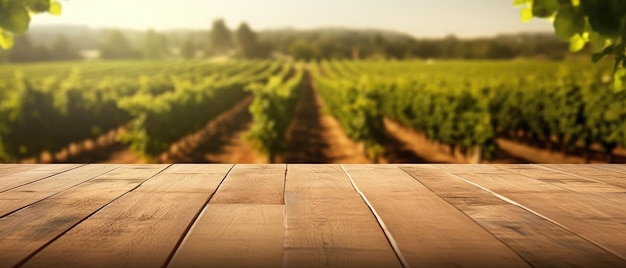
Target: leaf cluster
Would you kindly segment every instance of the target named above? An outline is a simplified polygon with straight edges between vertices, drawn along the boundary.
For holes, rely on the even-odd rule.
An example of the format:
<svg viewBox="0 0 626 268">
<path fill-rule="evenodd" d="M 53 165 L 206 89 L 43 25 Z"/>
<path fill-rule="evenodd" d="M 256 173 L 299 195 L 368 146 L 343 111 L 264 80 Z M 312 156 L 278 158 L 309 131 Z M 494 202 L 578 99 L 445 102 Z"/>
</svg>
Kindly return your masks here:
<svg viewBox="0 0 626 268">
<path fill-rule="evenodd" d="M 32 15 L 38 13 L 47 12 L 54 15 L 60 15 L 61 11 L 61 7 L 60 3 L 54 0 L 0 0 L 0 47 L 7 49 L 12 47 L 14 42 L 13 37 L 24 33 L 28 30 Z"/>
<path fill-rule="evenodd" d="M 521 17 L 522 21 L 527 21 L 535 17 L 548 19 L 553 22 L 556 35 L 561 39 L 570 41 L 570 51 L 578 51 L 583 49 L 587 43 L 591 44 L 593 52 L 592 59 L 594 63 L 609 55 L 615 57 L 614 70 L 614 90 L 619 91 L 623 90 L 626 77 L 626 1 L 620 0 L 514 0 L 513 5 L 522 6 Z"/>
</svg>

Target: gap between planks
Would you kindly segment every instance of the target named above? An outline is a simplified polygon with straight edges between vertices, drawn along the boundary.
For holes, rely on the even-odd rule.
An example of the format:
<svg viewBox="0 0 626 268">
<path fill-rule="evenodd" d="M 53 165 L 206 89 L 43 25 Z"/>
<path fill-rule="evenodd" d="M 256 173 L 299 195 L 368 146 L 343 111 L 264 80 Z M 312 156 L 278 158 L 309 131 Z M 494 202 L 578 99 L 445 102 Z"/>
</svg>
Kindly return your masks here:
<svg viewBox="0 0 626 268">
<path fill-rule="evenodd" d="M 343 164 L 339 164 L 341 168 L 348 178 L 354 189 L 358 193 L 369 208 L 372 213 L 376 219 L 379 225 L 387 239 L 395 254 L 398 259 L 401 263 L 402 267 L 408 268 L 410 266 L 408 262 L 402 253 L 398 246 L 397 242 L 390 232 L 382 219 L 374 207 L 365 195 L 359 188 L 354 181 L 352 177 L 349 173 L 345 168 Z"/>
<path fill-rule="evenodd" d="M 487 192 L 501 200 L 510 204 L 518 207 L 530 213 L 547 221 L 568 232 L 573 234 L 602 249 L 621 259 L 626 261 L 626 257 L 615 251 L 588 237 L 584 235 L 574 231 L 566 226 L 536 211 L 513 200 L 503 195 L 497 193 L 479 184 L 469 180 L 452 172 L 446 171 L 447 173 L 464 181 L 469 184 L 481 189 Z"/>
</svg>

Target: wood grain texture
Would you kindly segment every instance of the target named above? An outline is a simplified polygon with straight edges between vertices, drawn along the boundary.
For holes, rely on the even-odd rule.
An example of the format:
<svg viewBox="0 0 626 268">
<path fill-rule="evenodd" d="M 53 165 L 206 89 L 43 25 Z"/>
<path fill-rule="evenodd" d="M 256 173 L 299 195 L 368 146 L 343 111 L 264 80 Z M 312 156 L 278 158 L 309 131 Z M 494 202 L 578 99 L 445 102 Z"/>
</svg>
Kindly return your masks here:
<svg viewBox="0 0 626 268">
<path fill-rule="evenodd" d="M 47 165 L 38 165 L 33 168 L 29 168 L 23 171 L 18 172 L 0 176 L 0 192 L 4 192 L 13 188 L 46 178 L 80 166 L 82 166 L 78 164 L 51 164 Z"/>
<path fill-rule="evenodd" d="M 38 165 L 34 164 L 0 164 L 0 177 L 15 173 L 16 173 L 29 170 L 38 167 Z"/>
<path fill-rule="evenodd" d="M 288 266 L 299 267 L 314 267 L 320 265 L 319 260 L 326 260 L 325 265 L 332 267 L 340 267 L 348 263 L 355 266 L 367 266 L 372 264 L 372 258 L 363 258 L 365 251 L 376 257 L 377 263 L 384 267 L 399 267 L 400 263 L 392 249 L 383 232 L 369 208 L 352 186 L 349 180 L 339 165 L 288 165 L 285 195 L 286 221 L 284 264 Z"/>
<path fill-rule="evenodd" d="M 166 167 L 166 164 L 155 168 L 141 168 L 123 167 L 98 177 L 80 185 L 18 211 L 10 215 L 0 219 L 0 260 L 0 267 L 10 267 L 16 264 L 81 221 L 116 198 L 126 193 Z"/>
<path fill-rule="evenodd" d="M 553 169 L 587 178 L 591 180 L 603 182 L 612 186 L 618 189 L 617 191 L 626 192 L 626 168 L 622 169 L 622 172 L 612 171 L 607 170 L 603 169 L 604 165 L 598 165 L 598 167 L 595 165 L 588 166 L 586 165 L 571 165 L 566 164 L 562 165 L 541 165 L 541 166 Z M 609 165 L 609 167 L 616 167 L 620 165 Z"/>
<path fill-rule="evenodd" d="M 5 216 L 9 213 L 51 196 L 65 190 L 110 171 L 118 167 L 118 165 L 90 165 L 81 167 L 41 180 L 28 184 L 0 193 L 0 218 Z"/>
<path fill-rule="evenodd" d="M 626 174 L 626 164 L 596 164 L 592 165 L 588 165 L 588 166 L 599 169 L 604 170 L 612 171 L 617 172 L 622 174 Z"/>
<path fill-rule="evenodd" d="M 475 178 L 481 181 L 489 183 L 489 189 L 502 194 L 507 193 L 529 193 L 531 192 L 544 194 L 561 193 L 571 192 L 571 190 L 555 185 L 537 180 L 524 175 L 497 168 L 495 166 L 489 165 L 476 166 L 470 170 L 464 170 L 450 167 L 446 165 L 442 165 L 438 167 L 452 174 L 461 175 L 467 179 Z"/>
<path fill-rule="evenodd" d="M 208 172 L 201 174 L 179 173 L 163 173 L 152 178 L 133 191 L 121 197 L 81 223 L 41 251 L 26 263 L 25 267 L 49 266 L 64 267 L 158 267 L 163 265 L 197 215 L 226 175 L 222 168 L 220 172 Z"/>
<path fill-rule="evenodd" d="M 262 267 L 400 267 L 402 256 L 412 266 L 535 267 L 626 267 L 626 189 L 622 183 L 626 175 L 626 165 L 345 165 L 347 175 L 340 165 L 285 165 L 177 164 L 169 165 L 0 165 L 0 204 L 0 268 L 23 264 L 28 267 L 137 266 L 169 266 Z M 351 178 L 366 199 L 353 186 Z"/>
<path fill-rule="evenodd" d="M 516 174 L 509 173 L 495 174 L 455 173 L 461 177 L 512 200 L 553 221 L 579 235 L 589 239 L 598 245 L 610 251 L 626 260 L 626 233 L 626 205 L 626 195 L 622 193 L 581 193 L 564 190 L 555 190 L 545 186 L 549 184 L 535 180 L 518 178 Z M 520 185 L 520 181 L 524 182 L 526 186 Z M 445 165 L 439 168 L 445 169 Z"/>
<path fill-rule="evenodd" d="M 234 166 L 231 164 L 209 164 L 211 165 L 205 164 L 174 164 L 167 169 L 163 172 L 164 174 L 175 173 L 203 174 L 211 174 L 209 173 L 222 174 L 227 172 Z"/>
<path fill-rule="evenodd" d="M 281 267 L 282 259 L 284 235 L 284 205 L 250 204 L 215 204 L 211 201 L 200 216 L 177 251 L 168 267 L 205 267 L 209 265 L 215 267 Z"/>
<path fill-rule="evenodd" d="M 231 171 L 218 191 L 211 200 L 212 204 L 224 203 L 225 204 L 284 204 L 283 198 L 284 194 L 285 176 L 287 165 L 283 164 L 265 165 L 253 165 L 237 164 Z"/>
<path fill-rule="evenodd" d="M 514 252 L 477 224 L 471 219 L 394 165 L 378 165 L 374 166 L 344 165 L 346 169 L 362 192 L 366 195 L 397 242 L 398 246 L 411 266 L 438 267 L 528 267 L 527 263 Z"/>
<path fill-rule="evenodd" d="M 568 174 L 549 168 L 542 168 L 543 165 L 492 165 L 495 167 L 534 179 L 576 192 L 626 192 L 626 188 L 622 188 L 597 180 L 590 178 Z M 594 171 L 601 171 L 596 174 L 603 172 L 600 170 L 596 170 Z M 626 175 L 622 176 L 626 179 Z M 606 174 L 611 173 L 607 171 Z"/>
<path fill-rule="evenodd" d="M 616 267 L 625 266 L 626 262 L 570 232 L 517 206 L 510 204 L 483 190 L 470 184 L 455 176 L 451 175 L 435 166 L 406 167 L 404 170 L 437 194 L 456 207 L 510 247 L 532 265 L 536 267 Z M 520 170 L 529 171 L 525 168 Z"/>
</svg>

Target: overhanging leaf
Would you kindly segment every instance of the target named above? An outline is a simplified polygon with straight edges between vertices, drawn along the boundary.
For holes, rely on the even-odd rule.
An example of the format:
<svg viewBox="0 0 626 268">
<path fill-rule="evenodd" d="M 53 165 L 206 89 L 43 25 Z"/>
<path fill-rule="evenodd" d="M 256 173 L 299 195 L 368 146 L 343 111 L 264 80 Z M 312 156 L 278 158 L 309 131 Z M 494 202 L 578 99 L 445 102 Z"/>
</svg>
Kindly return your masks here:
<svg viewBox="0 0 626 268">
<path fill-rule="evenodd" d="M 579 51 L 583 49 L 586 42 L 586 41 L 580 34 L 576 34 L 570 38 L 570 51 L 575 52 Z"/>
<path fill-rule="evenodd" d="M 533 19 L 533 15 L 531 7 L 526 7 L 521 10 L 521 12 L 520 17 L 522 22 L 527 22 Z"/>
<path fill-rule="evenodd" d="M 49 13 L 56 16 L 61 15 L 62 11 L 62 7 L 59 2 L 53 1 L 55 2 L 52 2 L 49 9 Z"/>
<path fill-rule="evenodd" d="M 532 12 L 535 16 L 543 18 L 547 18 L 550 17 L 556 13 L 559 8 L 559 0 L 534 0 L 532 4 Z"/>
<path fill-rule="evenodd" d="M 0 17 L 0 27 L 6 30 L 11 32 L 15 35 L 19 35 L 25 33 L 28 29 L 30 21 L 30 16 L 27 9 L 21 1 L 9 1 L 6 11 L 6 14 Z"/>
<path fill-rule="evenodd" d="M 50 4 L 51 4 L 50 0 L 24 0 L 24 3 L 28 9 L 32 11 L 37 13 L 46 12 L 50 9 Z"/>
<path fill-rule="evenodd" d="M 583 16 L 578 12 L 572 6 L 567 4 L 563 4 L 559 9 L 553 24 L 557 36 L 563 40 L 569 40 L 573 35 L 578 34 L 582 34 L 585 27 L 585 21 Z"/>
<path fill-rule="evenodd" d="M 2 47 L 4 49 L 8 49 L 12 47 L 14 43 L 13 36 L 9 33 L 0 29 L 0 47 Z"/>
</svg>

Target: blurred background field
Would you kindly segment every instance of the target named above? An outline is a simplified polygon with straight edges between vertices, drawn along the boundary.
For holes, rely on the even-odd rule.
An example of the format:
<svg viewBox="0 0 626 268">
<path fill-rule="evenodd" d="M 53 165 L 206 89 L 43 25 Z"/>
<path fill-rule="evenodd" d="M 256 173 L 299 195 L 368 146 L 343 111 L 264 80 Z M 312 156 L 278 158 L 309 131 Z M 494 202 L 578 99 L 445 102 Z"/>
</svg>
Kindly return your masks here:
<svg viewBox="0 0 626 268">
<path fill-rule="evenodd" d="M 323 1 L 314 6 L 300 7 L 274 0 L 262 7 L 248 0 L 219 5 L 198 0 L 174 7 L 169 1 L 154 1 L 152 12 L 136 3 L 103 6 L 63 1 L 64 12 L 61 17 L 35 16 L 28 33 L 15 38 L 14 48 L 0 51 L 0 163 L 101 162 L 114 163 L 181 162 L 244 163 L 550 163 L 626 162 L 626 91 L 613 91 L 613 67 L 611 59 L 591 64 L 592 47 L 586 47 L 577 53 L 569 52 L 570 44 L 556 37 L 548 21 L 519 22 L 519 10 L 506 1 L 485 1 L 473 4 L 452 0 L 434 4 L 429 1 L 369 1 L 337 4 Z"/>
</svg>

